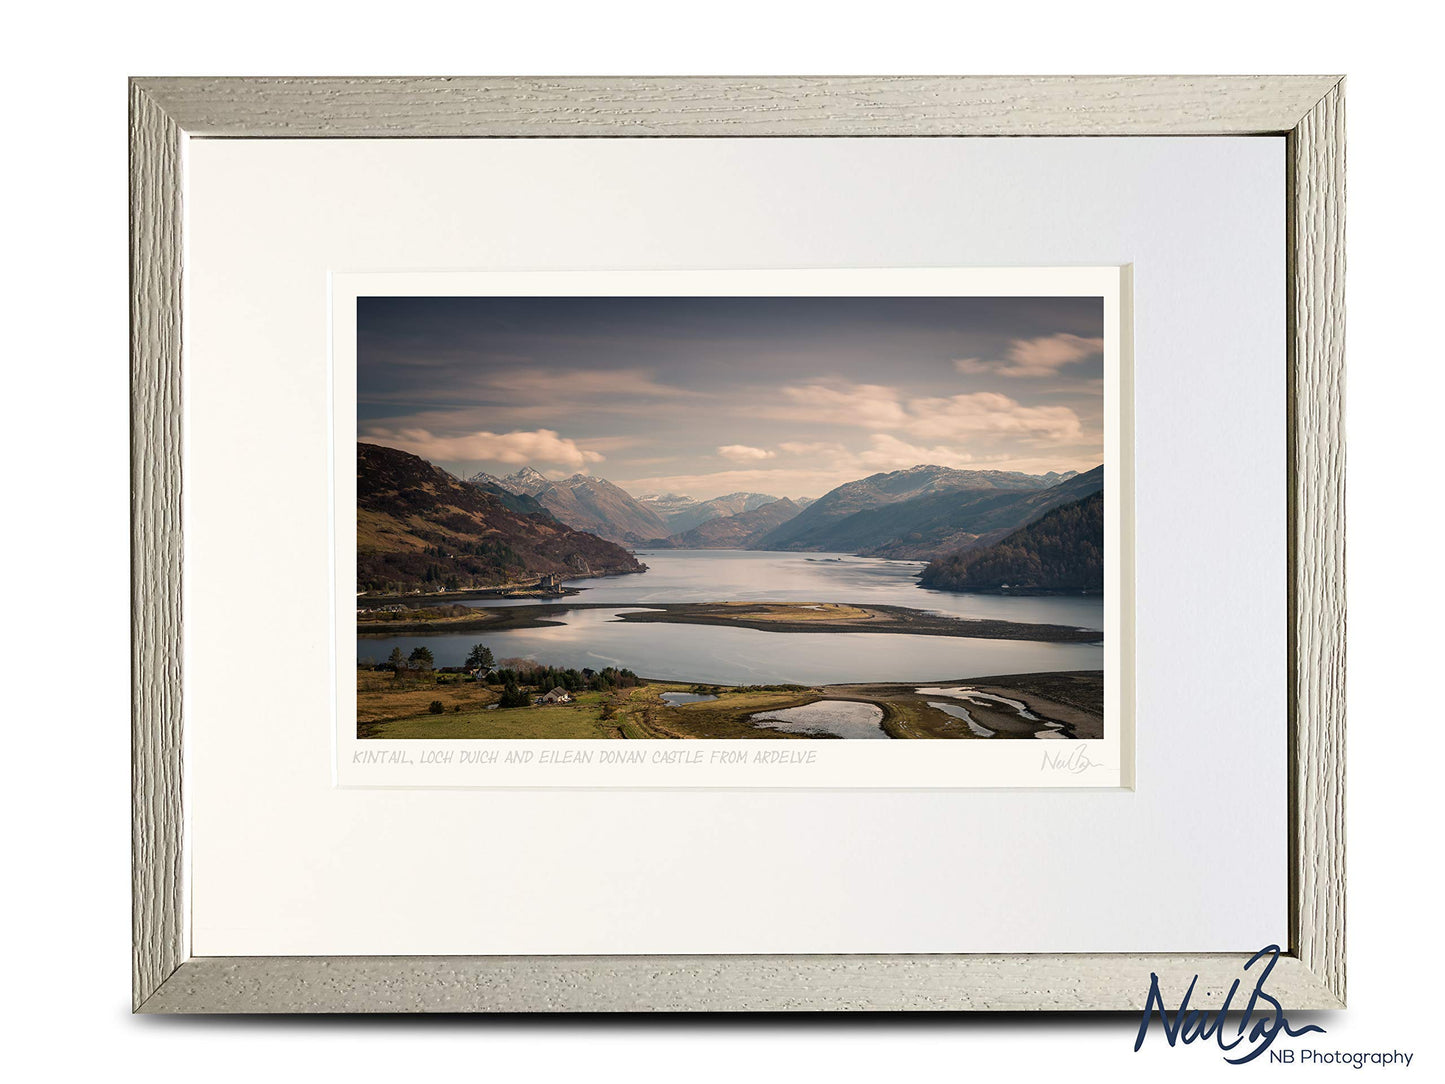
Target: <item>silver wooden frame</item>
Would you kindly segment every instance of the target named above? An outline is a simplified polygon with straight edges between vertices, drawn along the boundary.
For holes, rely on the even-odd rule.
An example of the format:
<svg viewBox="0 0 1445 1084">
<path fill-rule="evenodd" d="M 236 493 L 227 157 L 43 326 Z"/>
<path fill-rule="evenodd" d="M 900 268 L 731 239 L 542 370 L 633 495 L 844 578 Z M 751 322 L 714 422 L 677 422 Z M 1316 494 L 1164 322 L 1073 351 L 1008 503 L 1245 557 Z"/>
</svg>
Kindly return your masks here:
<svg viewBox="0 0 1445 1084">
<path fill-rule="evenodd" d="M 1288 355 L 1288 519 L 1290 572 L 1290 940 L 1270 987 L 1292 1009 L 1342 1008 L 1345 994 L 1344 912 L 1343 249 L 1344 166 L 1343 79 L 1337 76 L 1111 77 L 133 79 L 130 84 L 130 164 L 132 455 L 133 1006 L 141 1012 L 988 1010 L 1121 1010 L 1141 1007 L 1152 971 L 1178 991 L 1197 973 L 1196 1003 L 1218 1003 L 1249 953 L 616 957 L 193 957 L 185 940 L 181 567 L 182 209 L 185 141 L 198 138 L 597 137 L 1287 135 Z"/>
</svg>

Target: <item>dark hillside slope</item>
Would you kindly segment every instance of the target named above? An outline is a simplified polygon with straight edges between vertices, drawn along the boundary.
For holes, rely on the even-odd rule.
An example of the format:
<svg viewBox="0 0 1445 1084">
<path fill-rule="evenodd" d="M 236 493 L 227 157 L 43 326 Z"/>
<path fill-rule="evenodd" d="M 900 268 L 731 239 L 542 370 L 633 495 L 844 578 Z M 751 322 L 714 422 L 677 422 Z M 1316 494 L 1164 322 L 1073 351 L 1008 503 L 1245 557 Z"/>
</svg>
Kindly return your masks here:
<svg viewBox="0 0 1445 1084">
<path fill-rule="evenodd" d="M 931 562 L 920 577 L 920 586 L 943 590 L 1078 591 L 1102 591 L 1104 583 L 1103 493 L 1098 492 L 1082 500 L 1058 507 L 995 544 Z"/>
<path fill-rule="evenodd" d="M 519 581 L 549 573 L 567 577 L 608 575 L 645 570 L 633 555 L 615 544 L 568 527 L 545 513 L 528 514 L 514 510 L 500 495 L 458 479 L 413 454 L 361 442 L 357 446 L 357 591 L 431 590 L 461 588 Z"/>
</svg>

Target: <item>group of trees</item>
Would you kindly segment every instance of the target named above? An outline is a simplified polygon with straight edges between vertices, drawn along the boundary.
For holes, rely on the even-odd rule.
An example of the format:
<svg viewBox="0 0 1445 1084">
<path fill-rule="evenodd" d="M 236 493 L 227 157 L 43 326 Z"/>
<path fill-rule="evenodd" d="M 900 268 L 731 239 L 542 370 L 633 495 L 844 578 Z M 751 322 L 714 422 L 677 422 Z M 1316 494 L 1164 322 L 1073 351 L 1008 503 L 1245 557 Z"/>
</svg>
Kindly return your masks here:
<svg viewBox="0 0 1445 1084">
<path fill-rule="evenodd" d="M 460 582 L 459 578 L 453 574 L 447 574 L 443 569 L 436 565 L 428 565 L 423 577 L 425 583 L 433 586 L 440 585 L 448 591 L 455 591 L 459 588 Z"/>
<path fill-rule="evenodd" d="M 528 688 L 544 693 L 560 687 L 573 695 L 585 691 L 605 692 L 637 686 L 641 681 L 631 669 L 607 667 L 602 670 L 567 668 L 536 664 L 520 659 L 505 660 L 499 668 L 492 652 L 483 643 L 474 644 L 466 660 L 466 669 L 484 672 L 488 684 L 502 686 L 502 694 L 497 706 L 501 709 L 529 706 L 532 700 Z"/>
<path fill-rule="evenodd" d="M 528 706 L 531 702 L 529 689 L 546 692 L 559 687 L 574 695 L 584 691 L 605 692 L 636 687 L 643 682 L 630 668 L 605 667 L 601 670 L 566 668 L 533 663 L 522 659 L 507 659 L 499 666 L 493 653 L 483 642 L 472 645 L 461 670 L 476 674 L 486 684 L 503 687 L 499 708 Z M 400 647 L 395 647 L 379 669 L 394 671 L 399 677 L 417 677 L 436 670 L 433 651 L 424 646 L 416 646 L 407 656 Z M 455 674 L 457 668 L 442 668 Z M 438 684 L 445 679 L 437 677 Z"/>
<path fill-rule="evenodd" d="M 487 541 L 460 541 L 451 553 L 441 546 L 430 546 L 423 550 L 410 550 L 388 553 L 365 553 L 358 556 L 358 589 L 367 592 L 393 595 L 407 593 L 415 588 L 429 594 L 442 587 L 449 591 L 493 584 L 517 578 L 528 571 L 525 562 L 506 544 Z"/>
<path fill-rule="evenodd" d="M 427 564 L 421 575 L 424 583 L 433 586 L 440 585 L 449 591 L 457 590 L 461 583 L 459 576 L 448 570 L 457 568 L 479 573 L 498 566 L 504 569 L 520 569 L 525 567 L 525 563 L 512 547 L 503 542 L 491 539 L 461 539 L 451 546 L 432 545 L 425 547 L 423 554 L 435 559 L 435 563 Z M 470 560 L 474 557 L 481 562 Z"/>
<path fill-rule="evenodd" d="M 639 686 L 641 679 L 629 668 L 607 667 L 599 671 L 532 664 L 523 664 L 503 667 L 495 670 L 489 675 L 489 683 L 535 687 L 545 692 L 559 687 L 573 694 L 588 691 L 606 692 Z"/>
<path fill-rule="evenodd" d="M 424 646 L 418 646 L 412 650 L 409 656 L 404 656 L 400 647 L 394 648 L 388 657 L 384 667 L 395 672 L 414 671 L 430 671 L 434 669 L 435 665 L 434 655 L 430 649 Z"/>
<path fill-rule="evenodd" d="M 515 681 L 505 683 L 498 705 L 500 709 L 504 709 L 529 706 L 531 702 L 531 696 L 521 688 Z"/>
<path fill-rule="evenodd" d="M 642 680 L 629 668 L 607 667 L 600 671 L 548 666 L 509 667 L 493 670 L 487 679 L 490 684 L 502 684 L 503 690 L 498 706 L 502 709 L 527 706 L 532 702 L 527 687 L 543 693 L 559 687 L 574 695 L 583 691 L 610 692 L 619 689 L 636 687 Z"/>
</svg>

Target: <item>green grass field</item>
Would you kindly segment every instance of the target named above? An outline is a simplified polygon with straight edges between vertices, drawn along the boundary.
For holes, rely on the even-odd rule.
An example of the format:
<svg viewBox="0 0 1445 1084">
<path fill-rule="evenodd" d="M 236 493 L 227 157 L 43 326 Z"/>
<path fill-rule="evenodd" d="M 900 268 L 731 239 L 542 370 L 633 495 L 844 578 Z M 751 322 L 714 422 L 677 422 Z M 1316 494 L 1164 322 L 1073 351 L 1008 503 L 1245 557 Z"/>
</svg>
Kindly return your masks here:
<svg viewBox="0 0 1445 1084">
<path fill-rule="evenodd" d="M 748 723 L 745 718 L 754 712 L 797 705 L 817 698 L 815 693 L 794 691 L 722 690 L 719 701 L 673 706 L 660 699 L 663 692 L 690 692 L 691 684 L 658 682 L 613 692 L 582 692 L 572 704 L 489 709 L 500 699 L 500 688 L 447 678 L 447 684 L 416 680 L 398 681 L 387 671 L 357 670 L 358 736 L 365 738 L 584 739 L 620 739 L 754 737 L 795 738 L 801 735 L 768 730 Z M 442 713 L 430 712 L 433 700 L 442 703 Z"/>
</svg>

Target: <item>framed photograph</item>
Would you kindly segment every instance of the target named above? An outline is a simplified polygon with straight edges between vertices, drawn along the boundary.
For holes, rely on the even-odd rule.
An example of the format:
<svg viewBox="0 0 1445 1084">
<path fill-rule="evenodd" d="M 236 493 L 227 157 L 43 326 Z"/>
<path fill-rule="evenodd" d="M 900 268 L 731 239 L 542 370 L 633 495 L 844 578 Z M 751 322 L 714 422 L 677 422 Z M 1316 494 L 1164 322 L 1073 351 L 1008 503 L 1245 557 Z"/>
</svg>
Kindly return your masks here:
<svg viewBox="0 0 1445 1084">
<path fill-rule="evenodd" d="M 1153 988 L 1217 1008 L 1268 959 L 1270 995 L 1297 1010 L 1343 1006 L 1342 79 L 1294 77 L 1126 78 L 132 80 L 135 1008 L 145 1012 L 634 1011 L 1141 1008 Z"/>
</svg>

